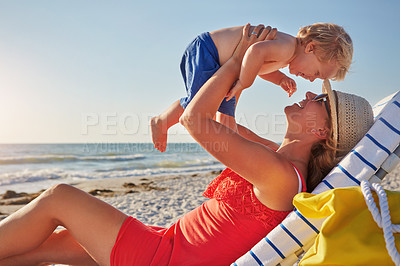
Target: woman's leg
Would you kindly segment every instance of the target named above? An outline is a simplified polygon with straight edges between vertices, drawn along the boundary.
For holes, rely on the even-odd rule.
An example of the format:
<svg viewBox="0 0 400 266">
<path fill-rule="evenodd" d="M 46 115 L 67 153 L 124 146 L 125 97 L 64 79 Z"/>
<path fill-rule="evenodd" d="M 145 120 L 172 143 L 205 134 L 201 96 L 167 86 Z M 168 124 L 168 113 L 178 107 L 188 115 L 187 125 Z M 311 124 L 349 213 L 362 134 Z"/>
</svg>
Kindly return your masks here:
<svg viewBox="0 0 400 266">
<path fill-rule="evenodd" d="M 37 248 L 24 254 L 10 257 L 0 261 L 0 266 L 16 266 L 14 265 L 22 266 L 43 265 L 64 264 L 78 266 L 80 265 L 85 266 L 94 266 L 98 265 L 75 239 L 71 235 L 66 229 L 56 231 L 41 245 Z"/>
<path fill-rule="evenodd" d="M 29 204 L 0 222 L 0 259 L 27 253 L 41 246 L 52 234 L 56 227 L 60 225 L 65 227 L 71 235 L 99 265 L 110 265 L 110 255 L 120 228 L 127 216 L 118 210 L 104 202 L 80 190 L 68 185 L 60 184 L 46 191 L 40 196 Z"/>
<path fill-rule="evenodd" d="M 170 127 L 178 123 L 179 119 L 182 114 L 184 110 L 180 104 L 180 100 L 176 100 L 168 109 L 158 116 L 151 118 L 150 123 L 151 132 L 152 136 L 152 141 L 155 148 L 162 152 L 166 151 L 167 141 L 167 132 Z"/>
</svg>

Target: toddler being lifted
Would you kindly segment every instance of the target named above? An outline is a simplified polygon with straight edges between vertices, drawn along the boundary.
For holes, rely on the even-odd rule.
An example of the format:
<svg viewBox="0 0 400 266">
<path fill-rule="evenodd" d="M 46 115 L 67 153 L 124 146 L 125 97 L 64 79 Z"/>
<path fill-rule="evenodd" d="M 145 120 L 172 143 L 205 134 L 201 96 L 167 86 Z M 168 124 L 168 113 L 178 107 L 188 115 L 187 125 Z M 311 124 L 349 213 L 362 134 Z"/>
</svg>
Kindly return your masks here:
<svg viewBox="0 0 400 266">
<path fill-rule="evenodd" d="M 352 62 L 353 49 L 352 40 L 342 27 L 331 23 L 316 23 L 300 28 L 296 37 L 277 31 L 274 39 L 257 42 L 248 48 L 243 60 L 239 79 L 222 102 L 215 117 L 217 121 L 229 126 L 227 116 L 234 116 L 236 104 L 242 90 L 251 86 L 257 75 L 261 78 L 280 86 L 291 96 L 297 89 L 295 81 L 278 70 L 288 66 L 290 74 L 302 77 L 312 82 L 317 78 L 324 79 L 343 80 Z M 185 50 L 180 66 L 187 92 L 187 96 L 173 103 L 164 113 L 152 118 L 150 122 L 153 142 L 155 148 L 162 152 L 166 151 L 167 141 L 167 132 L 169 128 L 177 123 L 185 108 L 205 82 L 230 58 L 241 38 L 243 27 L 250 27 L 251 37 L 256 38 L 267 31 L 272 30 L 268 27 L 265 31 L 262 25 L 255 27 L 249 25 L 227 28 L 201 34 L 194 39 Z"/>
</svg>

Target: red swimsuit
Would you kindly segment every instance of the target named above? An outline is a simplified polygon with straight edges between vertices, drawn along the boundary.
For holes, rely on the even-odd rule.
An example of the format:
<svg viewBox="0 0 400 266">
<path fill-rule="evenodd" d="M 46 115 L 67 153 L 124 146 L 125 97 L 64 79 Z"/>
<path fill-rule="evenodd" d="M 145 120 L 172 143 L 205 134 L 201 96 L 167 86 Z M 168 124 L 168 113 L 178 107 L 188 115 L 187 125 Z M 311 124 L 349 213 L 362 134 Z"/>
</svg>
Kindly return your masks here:
<svg viewBox="0 0 400 266">
<path fill-rule="evenodd" d="M 212 181 L 203 195 L 211 199 L 185 215 L 169 228 L 163 228 L 144 225 L 132 217 L 127 218 L 121 228 L 111 255 L 111 265 L 208 265 L 229 265 L 246 252 L 286 217 L 291 211 L 278 211 L 270 209 L 261 203 L 256 197 L 253 190 L 253 185 L 228 168 Z M 305 191 L 304 181 L 297 169 L 296 170 L 301 180 L 301 191 Z"/>
</svg>

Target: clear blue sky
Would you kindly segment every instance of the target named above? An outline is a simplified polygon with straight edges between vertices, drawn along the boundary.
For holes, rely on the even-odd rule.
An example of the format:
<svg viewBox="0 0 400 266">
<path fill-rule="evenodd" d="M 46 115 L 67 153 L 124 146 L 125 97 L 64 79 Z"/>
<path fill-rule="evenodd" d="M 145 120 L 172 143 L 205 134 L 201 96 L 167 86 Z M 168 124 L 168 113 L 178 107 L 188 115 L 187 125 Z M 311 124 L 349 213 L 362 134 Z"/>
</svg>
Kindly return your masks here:
<svg viewBox="0 0 400 266">
<path fill-rule="evenodd" d="M 199 33 L 225 27 L 241 25 L 248 23 L 271 25 L 294 36 L 300 27 L 317 22 L 331 22 L 343 26 L 352 37 L 354 44 L 354 62 L 345 81 L 332 83 L 333 88 L 362 95 L 373 104 L 383 97 L 400 89 L 398 73 L 400 38 L 400 2 L 396 0 L 384 1 L 307 1 L 239 1 L 235 0 L 169 1 L 116 1 L 58 0 L 16 1 L 0 0 L 0 143 L 104 142 L 150 142 L 147 118 L 162 112 L 171 103 L 185 94 L 179 67 L 181 56 L 187 44 Z M 302 100 L 307 90 L 320 92 L 322 81 L 317 80 L 313 83 L 294 77 L 298 85 L 298 92 L 290 99 L 278 86 L 259 80 L 249 89 L 245 91 L 238 105 L 237 115 L 240 122 L 266 137 L 280 142 L 284 129 L 283 106 Z M 179 125 L 172 128 L 170 140 L 176 142 L 191 141 L 191 137 Z"/>
</svg>

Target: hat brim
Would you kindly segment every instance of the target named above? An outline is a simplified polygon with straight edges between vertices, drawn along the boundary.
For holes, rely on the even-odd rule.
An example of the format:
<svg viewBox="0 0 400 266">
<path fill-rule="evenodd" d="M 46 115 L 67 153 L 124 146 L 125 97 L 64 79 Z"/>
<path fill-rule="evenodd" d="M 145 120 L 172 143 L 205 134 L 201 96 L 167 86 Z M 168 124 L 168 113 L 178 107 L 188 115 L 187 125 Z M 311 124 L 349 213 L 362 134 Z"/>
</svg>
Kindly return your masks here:
<svg viewBox="0 0 400 266">
<path fill-rule="evenodd" d="M 332 90 L 331 87 L 330 83 L 328 79 L 325 79 L 323 83 L 323 87 L 322 89 L 323 93 L 327 93 L 328 95 L 329 106 L 330 108 L 331 120 L 332 126 L 334 147 L 337 148 L 338 138 L 338 125 L 337 104 L 337 99 L 335 91 Z"/>
</svg>

